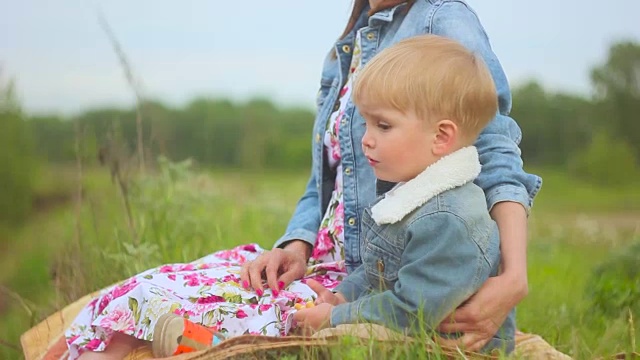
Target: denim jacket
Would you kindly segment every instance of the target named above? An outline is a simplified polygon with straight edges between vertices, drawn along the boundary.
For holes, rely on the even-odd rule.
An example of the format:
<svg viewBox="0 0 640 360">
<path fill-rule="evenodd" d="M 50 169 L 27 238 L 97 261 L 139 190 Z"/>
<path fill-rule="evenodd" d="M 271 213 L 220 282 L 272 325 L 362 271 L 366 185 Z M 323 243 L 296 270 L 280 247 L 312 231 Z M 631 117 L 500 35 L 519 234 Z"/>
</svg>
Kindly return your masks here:
<svg viewBox="0 0 640 360">
<path fill-rule="evenodd" d="M 304 193 L 299 202 L 284 234 L 273 246 L 277 247 L 297 238 L 314 245 L 321 219 L 334 186 L 335 175 L 327 165 L 322 139 L 328 119 L 336 104 L 341 88 L 346 81 L 351 60 L 351 51 L 358 28 L 360 30 L 362 63 L 366 63 L 381 50 L 405 38 L 430 33 L 454 39 L 481 55 L 493 75 L 499 97 L 499 113 L 484 130 L 475 144 L 479 151 L 482 170 L 475 183 L 485 191 L 487 208 L 491 209 L 497 202 L 512 201 L 520 203 L 528 210 L 541 185 L 541 178 L 525 173 L 518 145 L 521 139 L 521 131 L 515 121 L 508 116 L 511 106 L 511 96 L 506 77 L 493 51 L 483 28 L 474 12 L 464 1 L 444 0 L 417 0 L 407 11 L 407 3 L 375 13 L 369 17 L 365 8 L 353 30 L 342 39 L 337 42 L 325 61 L 322 71 L 317 102 L 317 112 L 312 134 L 312 164 L 311 173 Z M 364 209 L 374 201 L 376 193 L 376 179 L 362 151 L 361 140 L 365 131 L 364 120 L 353 104 L 349 101 L 339 127 L 339 136 L 343 176 L 345 263 L 348 271 L 352 271 L 361 264 L 360 249 L 361 219 Z"/>
<path fill-rule="evenodd" d="M 364 240 L 362 252 L 363 264 L 347 276 L 335 290 L 343 294 L 348 302 L 334 307 L 331 316 L 331 326 L 363 322 L 370 322 L 405 331 L 412 335 L 430 334 L 445 317 L 479 289 L 489 276 L 497 275 L 500 262 L 499 238 L 497 226 L 486 209 L 484 192 L 471 181 L 481 172 L 476 147 L 467 147 L 450 154 L 429 167 L 415 178 L 392 189 L 366 210 L 362 219 Z M 508 352 L 513 350 L 515 325 L 513 312 L 483 351 L 501 348 Z"/>
</svg>

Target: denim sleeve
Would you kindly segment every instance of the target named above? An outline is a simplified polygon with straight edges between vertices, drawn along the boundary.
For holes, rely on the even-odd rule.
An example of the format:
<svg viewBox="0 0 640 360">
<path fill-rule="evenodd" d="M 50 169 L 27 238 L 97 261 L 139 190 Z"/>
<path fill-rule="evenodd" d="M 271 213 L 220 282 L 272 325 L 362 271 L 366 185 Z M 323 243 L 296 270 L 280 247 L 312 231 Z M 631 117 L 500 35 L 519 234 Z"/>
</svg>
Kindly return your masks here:
<svg viewBox="0 0 640 360">
<path fill-rule="evenodd" d="M 343 295 L 348 302 L 353 301 L 360 297 L 371 289 L 366 276 L 364 265 L 361 264 L 358 268 L 348 275 L 333 291 L 339 292 Z"/>
<path fill-rule="evenodd" d="M 533 199 L 541 187 L 542 181 L 538 176 L 526 173 L 523 168 L 523 163 L 519 146 L 522 134 L 518 125 L 509 115 L 511 108 L 511 94 L 506 76 L 499 61 L 491 48 L 489 40 L 476 14 L 463 1 L 442 1 L 430 17 L 429 24 L 431 33 L 456 40 L 472 51 L 480 55 L 487 65 L 493 77 L 497 90 L 499 110 L 495 117 L 481 133 L 475 145 L 479 152 L 482 170 L 475 183 L 484 190 L 489 211 L 497 202 L 508 201 L 518 202 L 523 205 L 528 213 L 533 203 Z"/>
<path fill-rule="evenodd" d="M 489 276 L 490 267 L 479 248 L 472 239 L 463 221 L 452 213 L 440 212 L 424 216 L 409 227 L 407 234 L 407 244 L 402 254 L 398 277 L 392 289 L 381 292 L 370 293 L 352 302 L 335 306 L 332 311 L 330 320 L 332 326 L 349 323 L 366 322 L 381 324 L 391 328 L 408 329 L 413 332 L 419 329 L 415 326 L 425 326 L 427 330 L 432 330 L 454 309 L 473 294 Z"/>
<path fill-rule="evenodd" d="M 315 174 L 312 172 L 304 193 L 297 205 L 294 214 L 290 220 L 284 235 L 275 242 L 274 248 L 280 247 L 284 244 L 289 241 L 298 239 L 306 242 L 313 246 L 315 242 L 321 219 L 318 196 L 319 196 L 316 186 Z"/>
</svg>

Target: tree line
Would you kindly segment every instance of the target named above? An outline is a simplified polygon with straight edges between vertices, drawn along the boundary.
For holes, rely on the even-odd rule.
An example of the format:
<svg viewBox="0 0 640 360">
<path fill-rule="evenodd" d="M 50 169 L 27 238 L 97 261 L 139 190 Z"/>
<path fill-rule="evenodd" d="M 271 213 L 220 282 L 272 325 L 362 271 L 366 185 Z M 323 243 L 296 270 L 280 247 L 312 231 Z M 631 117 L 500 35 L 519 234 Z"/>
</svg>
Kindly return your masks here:
<svg viewBox="0 0 640 360">
<path fill-rule="evenodd" d="M 607 60 L 593 69 L 590 74 L 593 96 L 589 98 L 569 93 L 549 91 L 534 81 L 514 87 L 512 116 L 522 128 L 523 138 L 520 145 L 526 165 L 567 168 L 574 175 L 596 183 L 616 186 L 638 181 L 640 153 L 640 43 L 620 42 L 611 45 Z M 180 108 L 172 108 L 158 101 L 143 101 L 140 105 L 145 158 L 148 162 L 161 155 L 173 160 L 192 158 L 199 166 L 250 169 L 307 169 L 310 163 L 311 132 L 314 115 L 312 108 L 279 108 L 266 99 L 255 99 L 241 104 L 223 99 L 199 98 Z M 136 158 L 134 150 L 137 145 L 136 109 L 103 108 L 86 111 L 72 118 L 52 116 L 29 116 L 22 111 L 14 95 L 11 83 L 0 83 L 0 188 L 11 190 L 0 192 L 0 221 L 14 221 L 28 212 L 32 171 L 36 163 L 62 164 L 76 161 L 78 137 L 82 138 L 82 157 L 87 161 Z"/>
</svg>

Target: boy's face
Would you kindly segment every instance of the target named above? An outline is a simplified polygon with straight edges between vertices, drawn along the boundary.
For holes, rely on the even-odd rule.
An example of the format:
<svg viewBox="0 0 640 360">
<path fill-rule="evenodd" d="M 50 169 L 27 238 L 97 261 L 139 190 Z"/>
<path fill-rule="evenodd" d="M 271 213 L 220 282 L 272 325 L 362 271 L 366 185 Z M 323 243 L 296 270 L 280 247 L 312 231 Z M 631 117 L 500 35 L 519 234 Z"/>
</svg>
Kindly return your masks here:
<svg viewBox="0 0 640 360">
<path fill-rule="evenodd" d="M 433 153 L 433 146 L 436 136 L 435 127 L 428 121 L 418 118 L 413 112 L 403 113 L 391 107 L 378 105 L 366 102 L 358 107 L 366 122 L 366 131 L 362 140 L 363 151 L 374 171 L 377 178 L 382 180 L 394 182 L 402 182 L 410 180 L 419 174 L 438 159 Z"/>
</svg>

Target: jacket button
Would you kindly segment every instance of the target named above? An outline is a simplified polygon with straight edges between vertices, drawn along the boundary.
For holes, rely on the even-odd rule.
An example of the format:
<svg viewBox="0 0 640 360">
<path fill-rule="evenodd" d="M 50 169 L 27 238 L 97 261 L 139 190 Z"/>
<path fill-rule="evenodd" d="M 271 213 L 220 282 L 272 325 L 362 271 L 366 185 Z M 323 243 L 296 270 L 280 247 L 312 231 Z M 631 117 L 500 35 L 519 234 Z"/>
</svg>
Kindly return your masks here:
<svg viewBox="0 0 640 360">
<path fill-rule="evenodd" d="M 320 134 L 318 134 L 320 133 L 316 134 L 315 139 L 316 143 L 319 143 L 321 138 Z"/>
<path fill-rule="evenodd" d="M 349 167 L 345 169 L 345 173 L 346 175 L 350 175 L 352 171 L 350 167 Z"/>
<path fill-rule="evenodd" d="M 369 39 L 370 41 L 375 39 L 375 34 L 373 32 L 369 32 L 366 37 L 367 37 L 368 41 Z"/>
<path fill-rule="evenodd" d="M 378 259 L 377 264 L 378 271 L 381 273 L 383 273 L 385 267 L 383 259 Z"/>
<path fill-rule="evenodd" d="M 351 218 L 348 220 L 348 224 L 352 226 L 355 225 L 356 222 L 355 218 Z"/>
<path fill-rule="evenodd" d="M 343 52 L 348 53 L 350 53 L 351 49 L 352 48 L 348 45 L 344 45 L 342 48 Z"/>
</svg>

